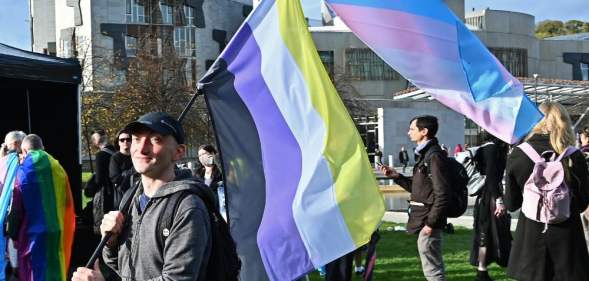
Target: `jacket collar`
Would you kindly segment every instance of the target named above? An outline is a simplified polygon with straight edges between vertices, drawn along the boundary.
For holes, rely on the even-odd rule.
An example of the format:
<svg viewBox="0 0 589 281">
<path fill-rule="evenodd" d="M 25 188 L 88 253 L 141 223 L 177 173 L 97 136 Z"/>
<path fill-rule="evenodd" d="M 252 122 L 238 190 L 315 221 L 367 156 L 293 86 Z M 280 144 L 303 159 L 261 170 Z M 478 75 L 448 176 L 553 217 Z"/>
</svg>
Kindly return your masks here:
<svg viewBox="0 0 589 281">
<path fill-rule="evenodd" d="M 426 142 L 421 144 L 415 149 L 415 153 L 419 155 L 423 155 L 431 147 L 438 144 L 438 141 L 435 137 L 431 139 L 426 141 Z"/>
<path fill-rule="evenodd" d="M 192 183 L 201 184 L 205 184 L 199 179 L 195 178 L 186 176 L 181 174 L 177 174 L 176 178 L 174 180 L 163 185 L 156 191 L 152 198 L 164 197 L 180 191 L 188 190 L 196 188 Z M 135 195 L 138 196 L 143 193 L 143 187 L 141 183 Z"/>
</svg>

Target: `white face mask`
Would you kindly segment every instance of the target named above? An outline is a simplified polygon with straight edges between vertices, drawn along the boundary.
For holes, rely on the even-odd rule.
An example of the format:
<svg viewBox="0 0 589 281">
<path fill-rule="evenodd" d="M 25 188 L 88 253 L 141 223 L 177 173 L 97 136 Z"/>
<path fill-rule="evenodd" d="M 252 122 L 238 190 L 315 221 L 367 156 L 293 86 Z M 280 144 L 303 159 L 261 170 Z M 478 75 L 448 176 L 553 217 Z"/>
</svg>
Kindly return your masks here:
<svg viewBox="0 0 589 281">
<path fill-rule="evenodd" d="M 204 154 L 200 156 L 199 155 L 199 160 L 202 165 L 207 166 L 212 166 L 214 163 L 214 156 L 209 154 Z"/>
</svg>

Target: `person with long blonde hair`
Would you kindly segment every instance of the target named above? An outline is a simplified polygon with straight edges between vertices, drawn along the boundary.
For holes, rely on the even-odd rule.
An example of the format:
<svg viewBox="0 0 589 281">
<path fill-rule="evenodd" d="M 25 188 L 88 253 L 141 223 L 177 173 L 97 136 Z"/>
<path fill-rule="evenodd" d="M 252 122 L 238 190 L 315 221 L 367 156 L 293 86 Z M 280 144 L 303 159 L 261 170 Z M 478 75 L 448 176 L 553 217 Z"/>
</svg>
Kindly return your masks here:
<svg viewBox="0 0 589 281">
<path fill-rule="evenodd" d="M 584 157 L 579 150 L 562 159 L 565 175 L 565 182 L 569 188 L 571 203 L 571 216 L 563 222 L 549 225 L 546 229 L 544 223 L 529 219 L 521 211 L 520 213 L 508 265 L 508 276 L 518 280 L 589 280 L 589 257 L 579 214 L 585 210 L 589 203 L 589 172 Z M 549 156 L 555 153 L 559 155 L 567 150 L 568 146 L 574 146 L 575 141 L 570 118 L 565 108 L 559 104 L 552 101 L 539 105 L 544 117 L 534 128 L 524 140 L 539 154 Z M 534 163 L 520 147 L 515 147 L 508 157 L 505 179 L 506 183 L 504 201 L 509 211 L 516 211 L 522 207 L 524 186 L 534 169 Z"/>
</svg>

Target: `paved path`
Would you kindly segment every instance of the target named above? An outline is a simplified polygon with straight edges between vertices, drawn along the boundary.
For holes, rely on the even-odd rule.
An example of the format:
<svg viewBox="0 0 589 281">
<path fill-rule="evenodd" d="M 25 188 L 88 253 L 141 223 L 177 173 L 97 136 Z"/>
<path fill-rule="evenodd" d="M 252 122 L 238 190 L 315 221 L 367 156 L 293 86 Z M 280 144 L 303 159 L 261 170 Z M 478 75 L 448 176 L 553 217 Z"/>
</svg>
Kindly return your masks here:
<svg viewBox="0 0 589 281">
<path fill-rule="evenodd" d="M 400 223 L 406 223 L 408 219 L 408 214 L 405 212 L 397 212 L 387 211 L 383 217 L 383 221 L 387 222 Z M 459 226 L 471 229 L 473 228 L 473 216 L 463 216 L 458 218 L 448 218 L 448 222 L 452 223 L 455 226 Z M 517 219 L 512 219 L 510 229 L 514 232 L 517 224 Z"/>
</svg>

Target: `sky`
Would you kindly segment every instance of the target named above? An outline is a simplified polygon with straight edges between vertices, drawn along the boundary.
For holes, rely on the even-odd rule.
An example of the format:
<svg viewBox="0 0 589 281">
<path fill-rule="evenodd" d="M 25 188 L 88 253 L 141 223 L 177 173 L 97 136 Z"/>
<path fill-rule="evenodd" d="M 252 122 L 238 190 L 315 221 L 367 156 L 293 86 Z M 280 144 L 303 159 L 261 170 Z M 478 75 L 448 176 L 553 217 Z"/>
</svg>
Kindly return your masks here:
<svg viewBox="0 0 589 281">
<path fill-rule="evenodd" d="M 536 22 L 549 19 L 567 21 L 565 20 L 577 19 L 589 22 L 589 0 L 558 0 L 556 4 L 553 0 L 465 0 L 465 10 L 469 12 L 472 8 L 481 9 L 488 8 L 499 10 L 504 10 L 520 12 L 531 14 L 536 17 Z M 28 0 L 0 0 L 0 38 L 0 43 L 6 44 L 28 50 L 30 49 L 30 37 L 28 15 Z M 320 0 L 302 0 L 307 16 L 311 18 L 320 18 Z"/>
</svg>

